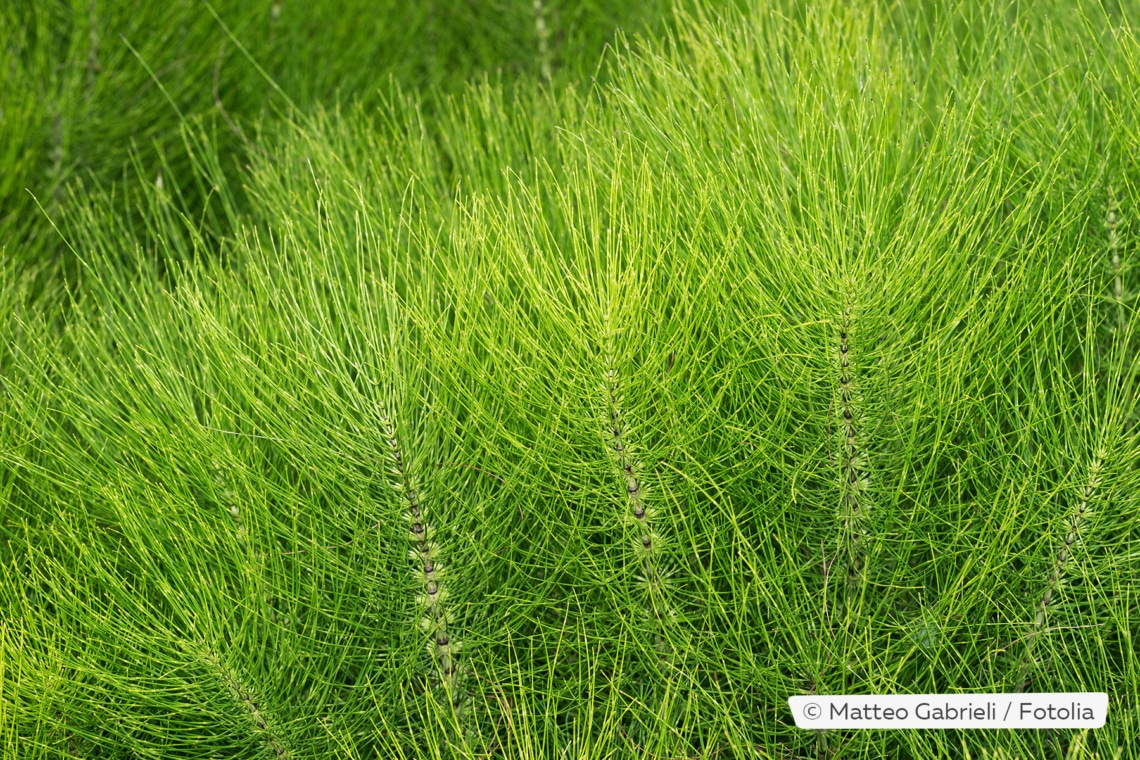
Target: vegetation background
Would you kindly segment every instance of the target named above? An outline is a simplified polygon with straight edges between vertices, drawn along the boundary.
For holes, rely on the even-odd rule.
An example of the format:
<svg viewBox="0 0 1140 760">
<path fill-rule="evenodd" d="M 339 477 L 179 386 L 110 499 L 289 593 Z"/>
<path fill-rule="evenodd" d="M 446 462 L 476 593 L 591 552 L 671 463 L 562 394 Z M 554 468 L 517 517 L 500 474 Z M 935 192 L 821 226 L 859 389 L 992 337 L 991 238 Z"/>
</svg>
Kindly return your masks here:
<svg viewBox="0 0 1140 760">
<path fill-rule="evenodd" d="M 1130 757 L 1138 750 L 1140 537 L 1136 243 L 1140 134 L 1140 7 L 1128 2 L 675 2 L 173 3 L 20 1 L 0 11 L 0 147 L 0 752 L 7 757 Z M 1089 731 L 800 731 L 786 708 L 792 694 L 1108 691 L 1108 725 Z"/>
</svg>

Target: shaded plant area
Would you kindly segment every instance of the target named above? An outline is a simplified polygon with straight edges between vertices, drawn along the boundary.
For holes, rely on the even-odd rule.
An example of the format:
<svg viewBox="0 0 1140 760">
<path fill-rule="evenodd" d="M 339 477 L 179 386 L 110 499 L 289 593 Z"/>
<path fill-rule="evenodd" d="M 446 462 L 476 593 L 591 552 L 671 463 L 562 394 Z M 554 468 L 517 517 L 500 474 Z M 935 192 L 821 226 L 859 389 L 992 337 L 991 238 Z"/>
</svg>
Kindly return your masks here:
<svg viewBox="0 0 1140 760">
<path fill-rule="evenodd" d="M 1130 7 L 1053 3 L 904 4 L 757 0 L 731 12 L 712 4 L 680 9 L 657 37 L 614 36 L 603 76 L 573 78 L 562 22 L 571 10 L 546 2 L 525 4 L 533 48 L 514 83 L 485 80 L 448 95 L 397 89 L 331 107 L 289 62 L 261 64 L 295 103 L 241 126 L 251 145 L 232 166 L 233 130 L 189 115 L 177 123 L 178 183 L 150 182 L 142 155 L 128 193 L 93 183 L 71 188 L 57 222 L 82 282 L 63 318 L 42 307 L 41 270 L 5 258 L 0 309 L 0 753 L 13 757 L 756 758 L 1118 757 L 1140 735 L 1137 668 L 1140 516 L 1140 339 L 1136 328 L 1140 51 Z M 1094 731 L 806 731 L 795 727 L 786 699 L 797 694 L 1001 693 L 1108 691 L 1108 724 Z M 235 20 L 235 38 L 261 42 Z"/>
<path fill-rule="evenodd" d="M 194 0 L 131 2 L 124 0 L 17 0 L 0 10 L 0 135 L 4 170 L 0 183 L 0 240 L 6 255 L 30 266 L 50 266 L 74 284 L 77 264 L 52 225 L 74 203 L 72 188 L 119 186 L 120 212 L 138 203 L 139 185 L 160 185 L 183 200 L 191 217 L 202 217 L 204 200 L 194 179 L 197 169 L 184 150 L 179 124 L 198 119 L 210 127 L 221 165 L 229 174 L 237 171 L 254 145 L 258 121 L 298 109 L 354 102 L 373 108 L 392 90 L 422 91 L 428 103 L 486 77 L 509 88 L 519 81 L 542 81 L 552 86 L 591 81 L 602 72 L 599 62 L 618 29 L 633 34 L 659 33 L 670 25 L 677 5 L 671 0 L 601 4 L 592 0 L 433 0 L 421 3 L 350 0 L 245 2 Z M 48 276 L 40 285 L 46 291 L 58 286 L 59 280 Z"/>
</svg>

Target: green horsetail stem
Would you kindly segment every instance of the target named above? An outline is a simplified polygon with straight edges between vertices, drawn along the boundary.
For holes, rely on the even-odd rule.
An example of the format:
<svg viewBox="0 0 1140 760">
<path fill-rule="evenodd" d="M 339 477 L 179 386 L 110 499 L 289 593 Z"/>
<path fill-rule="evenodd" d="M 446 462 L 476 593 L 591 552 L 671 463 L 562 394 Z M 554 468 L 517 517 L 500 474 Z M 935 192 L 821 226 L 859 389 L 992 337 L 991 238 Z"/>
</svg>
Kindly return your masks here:
<svg viewBox="0 0 1140 760">
<path fill-rule="evenodd" d="M 419 590 L 415 598 L 422 615 L 417 625 L 428 637 L 427 647 L 436 666 L 436 675 L 452 700 L 458 699 L 456 680 L 459 673 L 458 658 L 461 644 L 449 630 L 450 612 L 447 607 L 448 587 L 434 528 L 430 523 L 421 501 L 416 477 L 409 472 L 394 424 L 389 416 L 384 415 L 381 421 L 382 432 L 388 447 L 389 472 L 395 479 L 394 485 L 405 508 L 404 518 L 408 526 L 408 537 L 412 544 L 409 555 L 415 566 Z"/>
<path fill-rule="evenodd" d="M 852 343 L 854 333 L 851 317 L 846 316 L 838 333 L 838 426 L 840 433 L 840 504 L 841 530 L 848 599 L 852 597 L 865 574 L 865 543 L 868 500 L 865 495 L 868 482 L 866 444 L 858 429 L 861 423 L 861 411 L 857 385 L 854 381 Z"/>
</svg>

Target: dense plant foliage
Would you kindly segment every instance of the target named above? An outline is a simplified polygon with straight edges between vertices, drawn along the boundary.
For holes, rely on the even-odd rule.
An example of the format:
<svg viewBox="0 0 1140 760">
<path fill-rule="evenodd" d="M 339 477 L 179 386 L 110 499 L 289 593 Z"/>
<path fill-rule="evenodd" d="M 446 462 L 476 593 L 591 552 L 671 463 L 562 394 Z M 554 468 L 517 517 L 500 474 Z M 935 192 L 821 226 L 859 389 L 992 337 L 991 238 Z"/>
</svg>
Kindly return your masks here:
<svg viewBox="0 0 1140 760">
<path fill-rule="evenodd" d="M 180 169 L 177 182 L 155 182 L 141 158 L 123 188 L 77 187 L 52 218 L 81 270 L 64 310 L 42 295 L 43 274 L 10 256 L 0 303 L 0 562 L 0 747 L 11 757 L 775 757 L 1112 756 L 1138 736 L 1137 612 L 1140 463 L 1135 278 L 1140 51 L 1127 8 L 1057 4 L 756 3 L 740 14 L 706 6 L 673 17 L 664 36 L 639 42 L 618 35 L 604 75 L 478 83 L 438 100 L 399 91 L 336 108 L 298 100 L 248 127 L 242 168 L 227 162 L 227 135 L 188 114 L 160 153 Z M 1108 725 L 1093 731 L 800 731 L 786 708 L 792 694 L 1108 691 Z M 265 67 L 286 90 L 327 87 L 304 70 Z"/>
</svg>

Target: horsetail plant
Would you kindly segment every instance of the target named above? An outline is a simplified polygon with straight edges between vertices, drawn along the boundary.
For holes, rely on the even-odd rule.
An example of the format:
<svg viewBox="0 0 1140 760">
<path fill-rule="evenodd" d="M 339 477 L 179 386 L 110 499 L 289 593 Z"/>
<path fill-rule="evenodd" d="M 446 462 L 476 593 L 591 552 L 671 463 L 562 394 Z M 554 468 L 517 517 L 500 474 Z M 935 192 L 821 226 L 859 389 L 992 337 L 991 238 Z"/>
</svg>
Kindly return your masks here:
<svg viewBox="0 0 1140 760">
<path fill-rule="evenodd" d="M 268 751 L 278 760 L 287 760 L 291 755 L 275 725 L 275 719 L 269 715 L 264 705 L 259 703 L 258 697 L 236 672 L 220 660 L 216 653 L 203 646 L 189 646 L 190 650 L 209 666 L 243 710 L 256 733 L 260 737 Z"/>
<path fill-rule="evenodd" d="M 453 705 L 458 701 L 457 678 L 460 672 L 457 657 L 461 645 L 449 630 L 448 623 L 453 620 L 446 603 L 448 595 L 443 564 L 439 561 L 440 554 L 433 525 L 429 522 L 423 507 L 417 481 L 407 470 L 404 458 L 391 417 L 384 412 L 381 421 L 384 438 L 388 446 L 389 472 L 395 479 L 394 485 L 406 509 L 404 517 L 408 527 L 408 537 L 413 546 L 408 553 L 416 568 L 419 590 L 415 599 L 421 615 L 418 625 L 429 638 L 428 648 L 436 667 L 435 678 L 449 696 L 449 700 Z"/>
<path fill-rule="evenodd" d="M 210 462 L 213 485 L 217 491 L 222 506 L 232 519 L 238 540 L 244 543 L 249 535 L 243 520 L 241 508 L 236 497 L 237 496 L 222 467 L 216 458 Z"/>
<path fill-rule="evenodd" d="M 1126 477 L 1134 474 L 1137 454 L 1135 434 L 1129 430 L 1131 419 L 1140 409 L 1140 397 L 1137 393 L 1137 383 L 1140 379 L 1140 354 L 1136 350 L 1133 321 L 1126 321 L 1121 328 L 1112 330 L 1107 346 L 1095 344 L 1097 320 L 1116 321 L 1110 314 L 1090 311 L 1082 348 L 1082 386 L 1074 407 L 1093 424 L 1092 446 L 1083 465 L 1083 477 L 1070 489 L 1072 506 L 1061 519 L 1056 541 L 1052 543 L 1053 554 L 1042 592 L 1036 600 L 1033 618 L 1022 640 L 1022 651 L 1014 682 L 1014 690 L 1021 693 L 1046 676 L 1035 674 L 1042 663 L 1038 651 L 1048 630 L 1046 626 L 1059 601 L 1067 582 L 1079 569 L 1072 566 L 1095 552 L 1096 544 L 1107 539 L 1097 534 L 1115 501 L 1123 501 L 1127 510 L 1130 496 L 1120 490 Z M 1080 604 L 1082 600 L 1070 598 L 1070 604 Z"/>
<path fill-rule="evenodd" d="M 1112 275 L 1112 295 L 1117 306 L 1117 319 L 1113 330 L 1122 329 L 1125 316 L 1125 294 L 1123 277 L 1125 261 L 1121 256 L 1126 254 L 1127 237 L 1114 184 L 1109 184 L 1104 225 L 1107 232 L 1107 251 L 1109 255 Z"/>
<path fill-rule="evenodd" d="M 542 0 L 534 0 L 535 29 L 538 41 L 538 54 L 542 79 L 546 82 L 550 82 L 553 76 L 552 71 L 549 39 L 550 33 L 548 28 L 545 10 Z"/>
<path fill-rule="evenodd" d="M 1025 640 L 1025 651 L 1020 671 L 1017 677 L 1015 691 L 1022 692 L 1030 685 L 1030 674 L 1036 663 L 1033 658 L 1034 648 L 1046 622 L 1050 606 L 1064 581 L 1066 566 L 1076 548 L 1082 524 L 1091 509 L 1095 507 L 1094 499 L 1101 483 L 1105 451 L 1100 448 L 1088 469 L 1087 481 L 1078 497 L 1078 506 L 1068 517 L 1062 531 L 1064 536 L 1057 551 L 1043 592 L 1038 602 L 1035 616 Z"/>
<path fill-rule="evenodd" d="M 623 412 L 619 375 L 611 352 L 607 351 L 604 388 L 608 397 L 608 412 L 607 429 L 612 431 L 612 453 L 619 480 L 623 486 L 626 497 L 626 513 L 623 521 L 635 529 L 634 550 L 640 559 L 642 579 L 653 616 L 659 626 L 667 626 L 675 616 L 668 606 L 668 597 L 666 593 L 662 539 L 653 526 L 654 511 L 647 501 L 644 473 L 636 455 L 636 446 L 630 437 L 630 426 Z M 655 645 L 663 657 L 671 657 L 674 653 L 661 629 L 655 635 Z"/>
<path fill-rule="evenodd" d="M 857 430 L 860 409 L 857 386 L 853 381 L 851 343 L 854 332 L 851 316 L 848 312 L 838 333 L 838 401 L 841 448 L 839 460 L 841 479 L 840 493 L 841 543 L 846 571 L 847 599 L 851 598 L 864 575 L 867 501 L 866 497 L 867 481 L 865 445 Z"/>
<path fill-rule="evenodd" d="M 647 507 L 645 489 L 640 463 L 636 460 L 627 422 L 623 417 L 618 374 L 611 356 L 607 354 L 605 386 L 608 397 L 608 413 L 607 428 L 612 431 L 612 450 L 618 473 L 625 490 L 627 507 L 627 519 L 632 517 L 632 524 L 636 530 L 635 546 L 639 548 L 643 566 L 642 578 L 648 587 L 659 589 L 661 578 L 657 568 L 660 547 L 655 547 L 652 525 L 653 511 Z"/>
<path fill-rule="evenodd" d="M 1113 274 L 1114 296 L 1118 302 L 1122 302 L 1124 297 L 1121 271 L 1121 249 L 1123 247 L 1119 216 L 1119 204 L 1113 186 L 1109 184 L 1105 224 L 1108 234 L 1107 248 L 1110 255 Z"/>
</svg>

